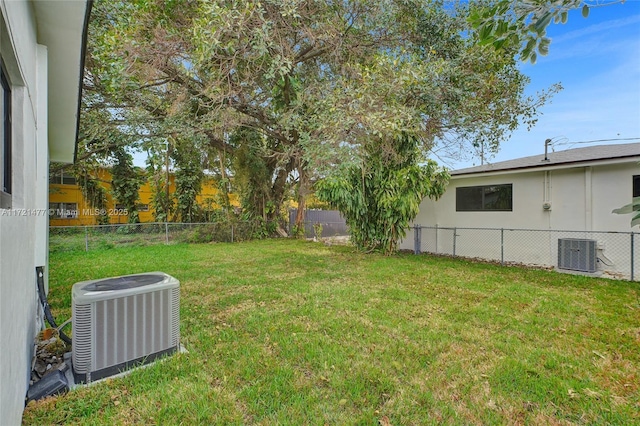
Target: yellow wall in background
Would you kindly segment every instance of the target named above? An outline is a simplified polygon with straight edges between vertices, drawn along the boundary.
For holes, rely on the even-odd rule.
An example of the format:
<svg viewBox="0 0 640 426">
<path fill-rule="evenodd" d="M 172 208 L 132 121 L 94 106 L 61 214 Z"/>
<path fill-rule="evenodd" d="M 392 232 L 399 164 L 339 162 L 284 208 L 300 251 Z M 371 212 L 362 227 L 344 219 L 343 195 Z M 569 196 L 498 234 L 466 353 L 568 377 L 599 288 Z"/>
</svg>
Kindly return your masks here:
<svg viewBox="0 0 640 426">
<path fill-rule="evenodd" d="M 56 183 L 50 182 L 49 187 L 49 212 L 50 226 L 75 226 L 96 225 L 99 213 L 89 206 L 82 193 L 81 189 L 70 176 L 62 175 L 55 178 Z M 111 224 L 128 223 L 128 214 L 118 206 L 111 195 L 111 175 L 108 169 L 100 169 L 98 173 L 98 179 L 107 190 L 107 211 Z M 138 212 L 140 222 L 154 222 L 153 208 L 151 202 L 153 193 L 150 183 L 146 182 L 139 188 Z M 216 181 L 210 177 L 204 177 L 201 193 L 196 197 L 196 201 L 201 207 L 218 206 L 213 201 L 218 192 Z M 169 194 L 174 194 L 176 189 L 174 176 L 170 175 Z M 240 206 L 236 194 L 230 194 L 230 201 L 233 206 Z"/>
</svg>

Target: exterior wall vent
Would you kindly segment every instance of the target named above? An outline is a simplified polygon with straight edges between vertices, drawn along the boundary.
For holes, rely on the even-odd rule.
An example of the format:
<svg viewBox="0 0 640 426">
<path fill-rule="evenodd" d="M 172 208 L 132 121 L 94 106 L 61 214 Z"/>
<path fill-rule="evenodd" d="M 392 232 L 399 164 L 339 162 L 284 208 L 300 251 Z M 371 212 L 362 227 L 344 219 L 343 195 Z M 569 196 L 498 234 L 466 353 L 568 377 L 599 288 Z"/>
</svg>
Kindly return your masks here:
<svg viewBox="0 0 640 426">
<path fill-rule="evenodd" d="M 558 239 L 558 268 L 592 273 L 597 271 L 597 257 L 596 255 L 597 241 L 593 240 L 583 239 L 565 238 L 567 239 Z"/>
<path fill-rule="evenodd" d="M 73 371 L 76 383 L 87 383 L 116 374 L 130 367 L 150 362 L 163 355 L 172 353 L 179 350 L 179 280 L 161 272 L 153 272 L 75 283 L 72 289 L 72 308 L 73 326 L 72 357 Z"/>
</svg>

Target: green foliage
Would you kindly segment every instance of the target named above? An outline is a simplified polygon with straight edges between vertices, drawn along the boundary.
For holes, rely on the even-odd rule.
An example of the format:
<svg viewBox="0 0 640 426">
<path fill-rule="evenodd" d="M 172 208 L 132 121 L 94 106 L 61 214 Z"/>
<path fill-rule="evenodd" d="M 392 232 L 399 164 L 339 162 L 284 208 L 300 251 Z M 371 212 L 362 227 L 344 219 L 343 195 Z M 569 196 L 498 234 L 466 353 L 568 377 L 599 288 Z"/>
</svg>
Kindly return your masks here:
<svg viewBox="0 0 640 426">
<path fill-rule="evenodd" d="M 77 182 L 81 189 L 84 197 L 90 207 L 99 213 L 95 217 L 97 225 L 109 224 L 109 219 L 107 206 L 108 200 L 107 196 L 108 190 L 102 185 L 101 185 L 98 179 L 93 177 L 92 174 L 86 166 L 84 167 L 77 167 L 75 171 Z"/>
<path fill-rule="evenodd" d="M 424 161 L 419 148 L 419 141 L 408 135 L 401 135 L 390 144 L 378 139 L 369 145 L 361 167 L 353 167 L 345 172 L 325 178 L 316 184 L 316 193 L 319 199 L 329 202 L 339 210 L 345 218 L 350 231 L 352 241 L 359 249 L 367 251 L 381 250 L 387 255 L 397 251 L 398 240 L 404 236 L 409 224 L 417 215 L 421 201 L 425 197 L 436 199 L 443 195 L 449 176 L 447 172 L 438 168 L 436 163 L 430 160 Z"/>
<path fill-rule="evenodd" d="M 151 203 L 153 210 L 154 218 L 156 222 L 168 222 L 173 209 L 173 200 L 170 194 L 169 159 L 170 155 L 168 147 L 168 144 L 164 144 L 167 148 L 163 151 L 159 145 L 154 145 L 150 146 L 147 152 L 147 174 L 152 191 L 152 196 Z"/>
<path fill-rule="evenodd" d="M 233 206 L 231 205 L 230 198 L 231 180 L 227 177 L 220 177 L 216 182 L 216 186 L 218 190 L 214 197 L 214 200 L 217 205 L 220 206 L 220 210 L 228 217 L 232 214 L 233 210 Z"/>
<path fill-rule="evenodd" d="M 321 223 L 317 222 L 313 225 L 314 235 L 316 239 L 320 239 L 322 237 L 323 227 Z"/>
<path fill-rule="evenodd" d="M 475 9 L 464 2 L 453 4 L 440 0 L 384 1 L 352 0 L 333 2 L 275 0 L 264 2 L 202 2 L 96 1 L 90 31 L 87 65 L 87 110 L 97 111 L 92 130 L 114 129 L 145 150 L 174 139 L 194 142 L 203 153 L 206 147 L 233 157 L 231 174 L 240 191 L 243 207 L 251 216 L 271 220 L 279 215 L 283 200 L 295 185 L 303 203 L 310 184 L 329 169 L 358 165 L 371 136 L 392 141 L 400 134 L 412 135 L 421 140 L 425 151 L 436 146 L 454 158 L 465 154 L 470 146 L 482 146 L 495 153 L 501 141 L 521 123 L 533 125 L 537 108 L 547 100 L 546 92 L 534 99 L 523 96 L 527 78 L 516 69 L 514 49 L 497 52 L 480 44 L 477 37 L 470 37 L 469 13 Z M 157 218 L 171 217 L 170 198 L 158 187 L 155 203 Z M 191 217 L 190 188 L 178 204 L 178 216 Z M 111 126 L 97 126 L 103 120 L 112 121 Z"/>
<path fill-rule="evenodd" d="M 126 247 L 117 250 L 51 254 L 49 302 L 57 318 L 71 318 L 71 287 L 82 280 L 156 270 L 164 271 L 180 280 L 180 342 L 188 350 L 123 377 L 77 388 L 65 394 L 26 405 L 23 425 L 179 425 L 378 425 L 565 425 L 638 425 L 639 382 L 638 317 L 640 310 L 639 283 L 602 279 L 434 256 L 406 254 L 390 257 L 354 253 L 351 248 L 280 239 L 237 244 L 187 244 Z"/>
<path fill-rule="evenodd" d="M 239 193 L 244 216 L 248 219 L 261 218 L 268 222 L 274 221 L 280 217 L 283 203 L 290 187 L 288 177 L 292 166 L 290 162 L 283 164 L 269 154 L 273 152 L 277 143 L 272 139 L 262 135 L 254 129 L 244 128 L 239 128 L 233 134 L 230 139 L 231 144 L 235 147 L 233 167 L 235 172 L 234 179 L 234 185 Z"/>
<path fill-rule="evenodd" d="M 111 169 L 112 181 L 112 191 L 115 201 L 124 206 L 127 212 L 128 223 L 139 223 L 139 217 L 137 209 L 137 202 L 139 198 L 139 189 L 144 177 L 137 168 L 133 166 L 133 160 L 131 154 L 128 153 L 124 147 L 120 146 L 113 151 L 113 155 L 115 162 Z"/>
<path fill-rule="evenodd" d="M 174 195 L 176 202 L 176 214 L 179 221 L 185 223 L 197 222 L 202 220 L 202 212 L 200 207 L 196 201 L 196 196 L 201 192 L 204 175 L 202 164 L 202 155 L 198 148 L 199 145 L 194 140 L 181 140 L 176 143 L 172 150 L 172 156 L 176 168 L 175 173 L 175 181 L 176 189 Z"/>
<path fill-rule="evenodd" d="M 161 170 L 157 170 L 151 177 L 152 197 L 151 203 L 153 210 L 154 220 L 157 222 L 165 222 L 169 221 L 170 216 L 173 206 L 173 201 L 169 194 L 169 183 L 164 174 Z"/>
<path fill-rule="evenodd" d="M 538 55 L 547 56 L 551 40 L 546 35 L 546 29 L 552 23 L 566 23 L 568 18 L 568 10 L 581 8 L 581 13 L 584 18 L 589 17 L 590 6 L 602 6 L 606 4 L 618 3 L 620 0 L 553 0 L 549 1 L 531 0 L 518 1 L 500 0 L 492 0 L 484 2 L 480 2 L 472 7 L 472 12 L 469 16 L 469 20 L 476 31 L 476 36 L 482 45 L 492 44 L 496 49 L 508 49 L 518 51 L 522 60 L 535 63 Z"/>
<path fill-rule="evenodd" d="M 258 217 L 251 221 L 241 222 L 250 225 L 250 234 L 252 239 L 262 239 L 271 238 L 277 235 L 277 230 L 279 226 L 279 221 L 267 221 L 262 218 Z"/>
<path fill-rule="evenodd" d="M 291 228 L 291 233 L 293 238 L 303 239 L 305 236 L 305 228 L 304 224 L 300 224 L 302 225 L 293 225 Z"/>
<path fill-rule="evenodd" d="M 640 226 L 640 197 L 634 197 L 631 203 L 619 208 L 613 210 L 612 213 L 619 214 L 634 214 L 631 220 L 631 226 Z"/>
<path fill-rule="evenodd" d="M 272 237 L 275 231 L 275 224 L 269 224 L 265 223 L 260 220 L 248 221 L 240 221 L 235 218 L 228 220 L 222 220 L 216 223 L 204 224 L 199 224 L 191 231 L 187 231 L 177 239 L 179 242 L 196 243 L 229 242 L 234 242 L 234 243 Z"/>
<path fill-rule="evenodd" d="M 234 241 L 232 228 L 233 224 L 229 222 L 220 222 L 197 226 L 193 231 L 189 232 L 181 238 L 180 242 L 195 243 L 227 242 L 232 242 Z"/>
<path fill-rule="evenodd" d="M 234 217 L 233 212 L 220 207 L 220 198 L 218 193 L 213 197 L 209 197 L 205 198 L 203 202 L 200 206 L 202 217 L 202 222 L 214 222 L 227 221 Z"/>
</svg>

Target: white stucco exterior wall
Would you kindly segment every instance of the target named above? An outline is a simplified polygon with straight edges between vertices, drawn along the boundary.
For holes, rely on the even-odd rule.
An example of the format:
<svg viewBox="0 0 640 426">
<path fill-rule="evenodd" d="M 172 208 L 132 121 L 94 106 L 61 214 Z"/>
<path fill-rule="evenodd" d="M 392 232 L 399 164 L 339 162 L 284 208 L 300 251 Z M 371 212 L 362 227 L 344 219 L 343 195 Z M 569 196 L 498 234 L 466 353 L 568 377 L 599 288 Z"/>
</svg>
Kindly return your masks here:
<svg viewBox="0 0 640 426">
<path fill-rule="evenodd" d="M 34 338 L 38 328 L 37 319 L 37 297 L 35 275 L 36 257 L 41 262 L 46 253 L 46 241 L 39 233 L 46 235 L 46 215 L 39 217 L 32 211 L 46 206 L 47 200 L 42 188 L 37 190 L 37 180 L 46 172 L 47 144 L 46 118 L 47 68 L 46 48 L 37 45 L 35 25 L 31 5 L 26 2 L 0 2 L 0 9 L 5 26 L 1 39 L 1 54 L 6 66 L 12 88 L 12 161 L 13 181 L 11 210 L 0 209 L 0 325 L 0 340 L 5 348 L 0 354 L 0 423 L 10 425 L 20 424 L 24 403 L 24 398 L 28 387 Z M 45 164 L 39 163 L 38 159 L 44 159 Z"/>
<path fill-rule="evenodd" d="M 91 2 L 84 0 L 51 1 L 47 0 L 0 0 L 0 52 L 11 92 L 11 206 L 5 205 L 0 211 L 0 340 L 6 349 L 0 352 L 0 425 L 20 425 L 29 379 L 35 334 L 42 323 L 36 285 L 36 266 L 44 266 L 46 285 L 48 272 L 48 164 L 51 152 L 56 152 L 55 161 L 72 162 L 74 158 L 78 115 L 78 101 L 82 72 L 82 62 L 86 25 L 89 17 Z"/>
<path fill-rule="evenodd" d="M 613 273 L 630 274 L 631 262 L 635 262 L 635 277 L 640 273 L 640 247 L 636 248 L 633 259 L 630 252 L 630 232 L 640 232 L 630 226 L 631 215 L 614 215 L 611 210 L 632 202 L 632 177 L 640 174 L 639 158 L 628 158 L 620 160 L 596 162 L 580 165 L 472 174 L 452 177 L 447 190 L 439 201 L 424 199 L 414 223 L 426 227 L 457 228 L 455 239 L 452 230 L 423 229 L 421 251 L 429 251 L 490 259 L 511 261 L 552 266 L 557 264 L 557 238 L 582 238 L 595 239 L 598 243 L 598 257 L 602 259 L 599 268 Z M 509 212 L 490 211 L 456 212 L 456 188 L 460 187 L 498 184 L 513 184 L 513 210 Z M 570 233 L 513 232 L 509 229 L 624 232 L 626 234 Z M 400 245 L 401 249 L 414 250 L 414 232 L 410 230 Z M 493 228 L 493 231 L 459 229 L 461 228 Z M 542 207 L 545 202 L 550 203 L 551 208 L 547 210 Z M 505 229 L 502 238 L 499 229 Z"/>
<path fill-rule="evenodd" d="M 593 226 L 593 230 L 622 231 L 629 231 L 640 232 L 637 227 L 633 229 L 630 226 L 631 215 L 621 215 L 612 213 L 612 210 L 620 207 L 631 202 L 633 188 L 632 175 L 640 175 L 640 164 L 636 161 L 626 162 L 626 163 L 603 166 L 593 168 L 592 175 L 593 204 L 592 208 Z"/>
<path fill-rule="evenodd" d="M 549 190 L 548 200 L 551 204 L 551 210 L 543 210 L 545 181 L 545 171 L 541 170 L 495 173 L 484 175 L 453 176 L 445 193 L 438 202 L 426 198 L 421 204 L 420 211 L 414 222 L 423 226 L 497 228 L 510 228 L 572 230 L 631 231 L 629 216 L 612 214 L 612 210 L 630 202 L 632 195 L 632 176 L 640 174 L 640 167 L 634 159 L 619 163 L 548 170 Z M 456 187 L 504 184 L 513 184 L 513 212 L 456 212 Z M 590 181 L 590 193 L 588 193 L 587 175 Z"/>
</svg>

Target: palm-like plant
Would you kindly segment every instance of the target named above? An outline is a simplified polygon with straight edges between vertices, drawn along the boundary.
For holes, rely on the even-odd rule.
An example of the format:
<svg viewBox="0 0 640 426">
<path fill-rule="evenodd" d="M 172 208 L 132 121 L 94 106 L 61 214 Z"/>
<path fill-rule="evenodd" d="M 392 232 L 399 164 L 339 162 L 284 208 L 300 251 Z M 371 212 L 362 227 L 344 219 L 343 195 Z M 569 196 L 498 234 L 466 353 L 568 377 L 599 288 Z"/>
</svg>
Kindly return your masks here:
<svg viewBox="0 0 640 426">
<path fill-rule="evenodd" d="M 632 227 L 637 225 L 640 226 L 640 197 L 634 197 L 631 203 L 619 208 L 612 211 L 612 213 L 621 214 L 629 214 L 633 213 L 634 215 L 631 221 L 631 225 Z"/>
</svg>

